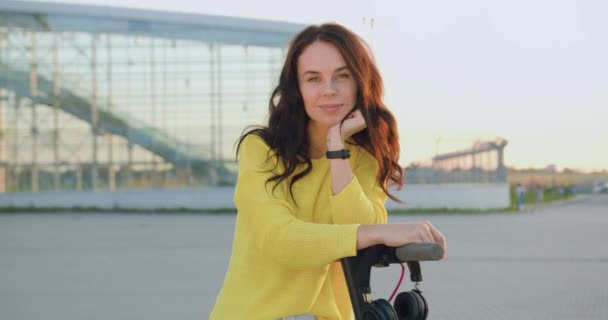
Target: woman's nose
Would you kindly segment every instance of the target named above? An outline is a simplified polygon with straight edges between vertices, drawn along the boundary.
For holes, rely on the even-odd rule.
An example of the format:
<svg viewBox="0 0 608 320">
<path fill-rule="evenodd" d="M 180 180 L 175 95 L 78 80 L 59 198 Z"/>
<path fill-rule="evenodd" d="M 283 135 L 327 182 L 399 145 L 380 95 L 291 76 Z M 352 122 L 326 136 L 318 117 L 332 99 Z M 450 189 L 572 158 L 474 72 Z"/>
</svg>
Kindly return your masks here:
<svg viewBox="0 0 608 320">
<path fill-rule="evenodd" d="M 326 95 L 332 95 L 337 93 L 337 87 L 335 82 L 336 81 L 330 80 L 326 82 L 324 86 L 324 91 L 322 92 Z"/>
</svg>

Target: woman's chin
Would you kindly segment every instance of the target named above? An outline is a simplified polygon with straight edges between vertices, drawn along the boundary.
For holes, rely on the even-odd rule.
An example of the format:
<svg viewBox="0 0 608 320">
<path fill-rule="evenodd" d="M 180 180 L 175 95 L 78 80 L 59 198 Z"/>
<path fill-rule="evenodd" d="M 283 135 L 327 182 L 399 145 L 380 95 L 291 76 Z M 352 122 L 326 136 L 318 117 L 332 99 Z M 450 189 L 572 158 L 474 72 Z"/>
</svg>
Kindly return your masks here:
<svg viewBox="0 0 608 320">
<path fill-rule="evenodd" d="M 332 120 L 312 121 L 311 122 L 311 128 L 318 129 L 323 129 L 321 128 L 328 129 L 341 123 L 341 119 L 336 120 L 334 119 L 330 119 Z"/>
</svg>

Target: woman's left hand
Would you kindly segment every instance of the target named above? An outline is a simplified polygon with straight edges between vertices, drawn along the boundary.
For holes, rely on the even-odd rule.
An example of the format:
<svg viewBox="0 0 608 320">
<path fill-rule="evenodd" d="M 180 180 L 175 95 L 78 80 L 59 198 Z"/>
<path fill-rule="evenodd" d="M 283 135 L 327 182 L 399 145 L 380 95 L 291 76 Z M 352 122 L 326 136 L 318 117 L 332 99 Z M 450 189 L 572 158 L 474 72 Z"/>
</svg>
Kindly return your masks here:
<svg viewBox="0 0 608 320">
<path fill-rule="evenodd" d="M 356 110 L 346 118 L 346 119 L 343 123 L 339 123 L 331 127 L 328 132 L 328 142 L 330 139 L 330 137 L 336 137 L 336 135 L 340 137 L 342 143 L 356 133 L 366 128 L 367 125 L 363 116 L 362 115 L 360 110 Z"/>
</svg>

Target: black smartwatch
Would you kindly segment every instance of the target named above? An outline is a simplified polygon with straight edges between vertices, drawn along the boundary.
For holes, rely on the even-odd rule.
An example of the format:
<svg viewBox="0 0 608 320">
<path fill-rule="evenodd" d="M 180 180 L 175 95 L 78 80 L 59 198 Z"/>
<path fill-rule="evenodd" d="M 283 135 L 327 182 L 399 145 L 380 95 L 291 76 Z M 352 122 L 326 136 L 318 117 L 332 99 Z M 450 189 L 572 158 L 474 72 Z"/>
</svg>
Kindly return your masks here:
<svg viewBox="0 0 608 320">
<path fill-rule="evenodd" d="M 326 153 L 326 158 L 329 159 L 346 159 L 350 158 L 350 151 L 347 149 L 340 149 L 342 150 L 328 151 Z"/>
</svg>

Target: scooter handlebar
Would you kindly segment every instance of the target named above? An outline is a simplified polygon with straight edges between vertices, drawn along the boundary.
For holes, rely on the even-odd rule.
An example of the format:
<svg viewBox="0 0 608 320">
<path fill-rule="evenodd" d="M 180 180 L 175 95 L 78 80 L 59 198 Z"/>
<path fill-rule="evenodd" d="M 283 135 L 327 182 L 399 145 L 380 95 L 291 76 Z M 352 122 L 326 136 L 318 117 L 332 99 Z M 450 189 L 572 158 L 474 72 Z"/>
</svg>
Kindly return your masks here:
<svg viewBox="0 0 608 320">
<path fill-rule="evenodd" d="M 410 272 L 410 279 L 413 283 L 422 281 L 422 275 L 419 261 L 426 261 L 439 260 L 443 257 L 444 253 L 443 247 L 437 243 L 412 243 L 407 245 L 399 247 L 389 247 L 382 245 L 375 245 L 358 251 L 356 256 L 342 258 L 341 262 L 344 272 L 344 274 L 355 316 L 357 320 L 366 319 L 363 315 L 364 307 L 370 303 L 369 298 L 371 292 L 370 279 L 372 267 L 384 267 L 396 263 L 406 263 Z"/>
<path fill-rule="evenodd" d="M 444 253 L 443 247 L 437 243 L 413 243 L 395 248 L 395 254 L 396 258 L 402 262 L 421 261 L 428 261 L 439 260 L 443 257 Z"/>
</svg>

